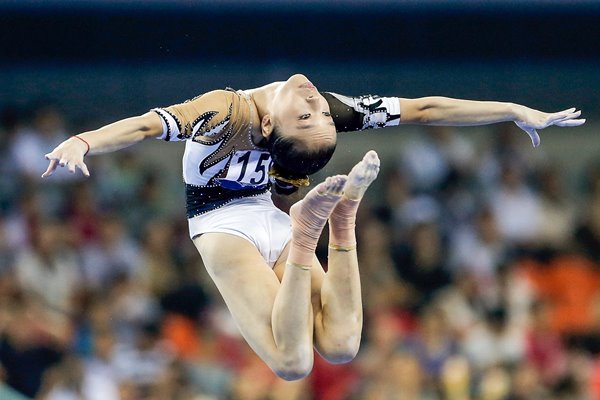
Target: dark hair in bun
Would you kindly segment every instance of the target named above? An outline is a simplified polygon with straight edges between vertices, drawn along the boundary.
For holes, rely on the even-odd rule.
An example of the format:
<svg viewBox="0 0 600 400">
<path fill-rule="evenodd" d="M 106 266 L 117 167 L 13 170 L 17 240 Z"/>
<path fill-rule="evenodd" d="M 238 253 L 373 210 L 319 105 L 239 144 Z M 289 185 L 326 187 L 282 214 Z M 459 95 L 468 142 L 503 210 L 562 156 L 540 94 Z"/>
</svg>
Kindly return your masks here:
<svg viewBox="0 0 600 400">
<path fill-rule="evenodd" d="M 267 147 L 273 160 L 273 164 L 269 174 L 277 180 L 297 187 L 309 185 L 308 175 L 314 174 L 320 170 L 329 162 L 336 148 L 336 144 L 309 149 L 303 141 L 299 139 L 282 136 L 277 128 L 275 127 L 267 139 Z"/>
</svg>

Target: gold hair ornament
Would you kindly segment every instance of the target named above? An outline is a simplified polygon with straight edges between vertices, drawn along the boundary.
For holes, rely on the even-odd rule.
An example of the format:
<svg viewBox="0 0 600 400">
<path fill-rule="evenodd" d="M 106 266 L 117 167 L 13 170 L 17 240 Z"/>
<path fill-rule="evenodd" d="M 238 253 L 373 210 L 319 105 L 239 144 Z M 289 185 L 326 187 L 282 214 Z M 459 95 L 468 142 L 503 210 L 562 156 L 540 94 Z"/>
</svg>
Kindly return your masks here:
<svg viewBox="0 0 600 400">
<path fill-rule="evenodd" d="M 282 176 L 276 168 L 272 167 L 269 171 L 268 174 L 276 179 L 293 185 L 297 187 L 301 187 L 302 186 L 306 187 L 310 185 L 310 181 L 308 177 L 309 176 L 300 177 L 302 178 L 289 178 Z"/>
</svg>

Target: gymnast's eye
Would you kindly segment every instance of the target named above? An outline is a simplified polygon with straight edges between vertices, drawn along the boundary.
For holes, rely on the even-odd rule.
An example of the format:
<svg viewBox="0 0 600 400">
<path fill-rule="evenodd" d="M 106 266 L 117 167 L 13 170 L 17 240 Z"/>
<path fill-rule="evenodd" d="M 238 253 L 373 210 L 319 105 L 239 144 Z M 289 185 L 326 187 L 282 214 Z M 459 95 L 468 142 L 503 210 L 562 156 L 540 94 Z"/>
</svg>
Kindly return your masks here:
<svg viewBox="0 0 600 400">
<path fill-rule="evenodd" d="M 310 113 L 308 114 L 304 114 L 299 117 L 300 120 L 305 120 L 309 118 L 310 118 L 311 114 Z"/>
<path fill-rule="evenodd" d="M 331 115 L 330 112 L 323 112 L 323 116 L 324 115 L 328 117 L 332 116 Z"/>
</svg>

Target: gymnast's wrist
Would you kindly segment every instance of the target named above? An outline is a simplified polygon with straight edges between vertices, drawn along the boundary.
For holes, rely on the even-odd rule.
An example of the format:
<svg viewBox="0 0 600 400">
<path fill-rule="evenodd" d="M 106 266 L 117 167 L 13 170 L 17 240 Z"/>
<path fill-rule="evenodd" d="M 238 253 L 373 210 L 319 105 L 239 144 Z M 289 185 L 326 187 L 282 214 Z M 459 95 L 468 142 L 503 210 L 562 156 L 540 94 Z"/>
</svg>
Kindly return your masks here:
<svg viewBox="0 0 600 400">
<path fill-rule="evenodd" d="M 522 121 L 526 120 L 526 107 L 515 103 L 508 103 L 509 112 L 511 116 L 511 118 L 513 122 Z"/>
<path fill-rule="evenodd" d="M 90 150 L 90 146 L 88 141 L 84 139 L 77 135 L 74 135 L 70 137 L 70 139 L 74 139 L 75 142 L 78 143 L 82 146 L 84 146 L 81 148 L 85 148 L 84 156 L 86 156 L 88 154 Z"/>
</svg>

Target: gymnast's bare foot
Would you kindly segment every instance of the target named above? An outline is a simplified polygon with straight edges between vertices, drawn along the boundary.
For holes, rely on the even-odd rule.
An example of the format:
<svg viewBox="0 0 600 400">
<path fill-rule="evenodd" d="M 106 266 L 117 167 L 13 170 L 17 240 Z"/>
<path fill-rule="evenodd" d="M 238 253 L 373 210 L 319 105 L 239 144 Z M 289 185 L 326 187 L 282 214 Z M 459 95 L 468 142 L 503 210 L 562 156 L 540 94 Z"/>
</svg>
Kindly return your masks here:
<svg viewBox="0 0 600 400">
<path fill-rule="evenodd" d="M 344 188 L 344 197 L 353 200 L 360 200 L 370 185 L 376 178 L 380 169 L 380 161 L 376 152 L 372 150 L 367 152 L 361 161 L 354 166 L 348 175 L 348 179 L 345 187 Z"/>
<path fill-rule="evenodd" d="M 356 245 L 355 226 L 356 215 L 360 201 L 368 188 L 377 176 L 380 168 L 380 161 L 375 151 L 369 151 L 359 163 L 355 165 L 349 174 L 344 190 L 343 197 L 337 204 L 330 216 L 330 244 L 337 248 L 353 249 Z"/>
</svg>

